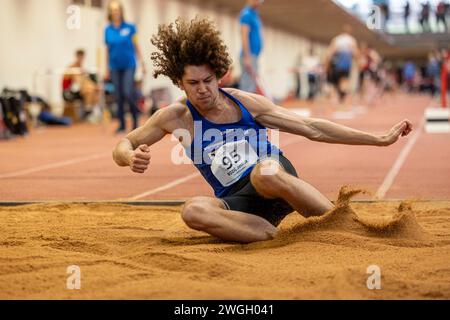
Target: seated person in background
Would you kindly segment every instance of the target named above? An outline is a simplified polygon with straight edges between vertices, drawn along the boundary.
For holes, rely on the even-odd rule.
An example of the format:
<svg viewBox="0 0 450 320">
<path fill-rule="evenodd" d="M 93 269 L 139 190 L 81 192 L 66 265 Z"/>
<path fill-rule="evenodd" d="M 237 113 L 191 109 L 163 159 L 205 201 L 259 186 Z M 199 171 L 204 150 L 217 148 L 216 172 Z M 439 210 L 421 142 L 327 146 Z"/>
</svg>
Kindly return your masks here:
<svg viewBox="0 0 450 320">
<path fill-rule="evenodd" d="M 91 78 L 89 74 L 84 70 L 83 65 L 85 54 L 84 50 L 80 49 L 75 52 L 76 61 L 70 65 L 64 74 L 63 79 L 63 96 L 65 101 L 73 101 L 79 99 L 83 101 L 84 111 L 83 118 L 87 118 L 91 122 L 98 122 L 101 115 L 99 104 L 99 89 L 96 83 Z"/>
</svg>

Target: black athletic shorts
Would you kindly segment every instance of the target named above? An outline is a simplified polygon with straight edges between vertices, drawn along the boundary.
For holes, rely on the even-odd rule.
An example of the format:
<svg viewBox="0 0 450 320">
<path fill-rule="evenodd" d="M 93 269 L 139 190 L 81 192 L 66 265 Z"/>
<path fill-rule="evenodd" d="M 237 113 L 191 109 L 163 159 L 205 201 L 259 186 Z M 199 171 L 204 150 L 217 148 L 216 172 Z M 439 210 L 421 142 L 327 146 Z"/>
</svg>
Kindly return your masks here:
<svg viewBox="0 0 450 320">
<path fill-rule="evenodd" d="M 341 80 L 341 79 L 346 78 L 348 79 L 350 76 L 350 71 L 348 70 L 340 70 L 332 69 L 328 75 L 327 78 L 328 78 L 328 82 L 334 85 L 334 86 L 338 86 Z"/>
<path fill-rule="evenodd" d="M 295 210 L 287 202 L 282 199 L 268 199 L 259 194 L 254 187 L 251 182 L 249 174 L 235 185 L 227 196 L 222 198 L 228 210 L 238 211 L 253 214 L 261 217 L 265 219 L 275 226 L 278 226 L 285 217 Z M 281 155 L 280 155 L 278 160 L 279 162 L 286 172 L 294 176 L 298 177 L 296 170 L 288 159 Z"/>
</svg>

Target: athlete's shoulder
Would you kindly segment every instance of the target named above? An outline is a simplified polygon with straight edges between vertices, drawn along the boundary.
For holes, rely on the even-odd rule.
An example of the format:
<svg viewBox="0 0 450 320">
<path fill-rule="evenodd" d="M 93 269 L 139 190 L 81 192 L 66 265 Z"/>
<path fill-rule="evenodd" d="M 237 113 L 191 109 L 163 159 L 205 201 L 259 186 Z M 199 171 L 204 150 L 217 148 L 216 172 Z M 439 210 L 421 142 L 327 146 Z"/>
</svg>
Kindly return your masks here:
<svg viewBox="0 0 450 320">
<path fill-rule="evenodd" d="M 260 101 L 269 101 L 267 98 L 261 95 L 254 93 L 249 92 L 234 88 L 223 88 L 223 90 L 232 96 L 240 100 L 240 99 Z"/>
<path fill-rule="evenodd" d="M 169 120 L 178 118 L 184 114 L 186 113 L 186 109 L 187 109 L 185 105 L 182 101 L 175 101 L 169 105 L 158 110 L 155 114 L 159 114 L 157 115 L 161 118 L 164 118 L 164 120 Z"/>
<path fill-rule="evenodd" d="M 185 103 L 181 100 L 177 100 L 169 105 L 158 110 L 152 117 L 155 117 L 156 122 L 167 131 L 171 132 L 173 130 L 179 128 L 183 128 L 188 126 L 187 124 L 189 120 L 189 111 Z"/>
<path fill-rule="evenodd" d="M 221 89 L 230 95 L 236 98 L 244 97 L 253 95 L 252 93 L 238 89 L 234 88 L 223 88 Z"/>
<path fill-rule="evenodd" d="M 226 92 L 241 102 L 247 110 L 251 112 L 254 117 L 261 113 L 270 109 L 273 105 L 272 101 L 261 95 L 244 91 L 238 89 L 230 88 L 223 88 Z"/>
</svg>

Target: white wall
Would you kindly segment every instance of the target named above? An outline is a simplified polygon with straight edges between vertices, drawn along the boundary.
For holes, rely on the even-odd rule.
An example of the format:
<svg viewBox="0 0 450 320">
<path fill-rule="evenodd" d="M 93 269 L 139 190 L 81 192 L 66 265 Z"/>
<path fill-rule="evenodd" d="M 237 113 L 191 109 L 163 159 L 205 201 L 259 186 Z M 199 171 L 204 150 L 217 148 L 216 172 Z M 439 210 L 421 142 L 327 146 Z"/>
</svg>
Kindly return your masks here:
<svg viewBox="0 0 450 320">
<path fill-rule="evenodd" d="M 101 31 L 103 27 L 104 13 L 100 10 L 82 8 L 81 15 L 81 30 L 68 30 L 66 23 L 69 16 L 66 11 L 70 2 L 63 0 L 0 0 L 0 43 L 2 43 L 2 50 L 0 50 L 0 89 L 6 86 L 14 88 L 27 88 L 33 92 L 33 88 L 51 101 L 60 101 L 60 75 L 44 76 L 49 70 L 62 69 L 73 61 L 74 51 L 78 48 L 84 48 L 87 52 L 86 67 L 96 67 L 98 46 L 102 39 Z M 36 72 L 40 74 L 36 78 L 36 85 L 33 84 L 33 76 Z"/>
<path fill-rule="evenodd" d="M 106 15 L 103 10 L 81 7 L 81 30 L 69 30 L 66 25 L 69 16 L 66 11 L 71 0 L 0 0 L 0 39 L 2 46 L 0 53 L 0 88 L 6 86 L 15 88 L 24 87 L 33 91 L 33 73 L 44 73 L 48 70 L 61 70 L 72 62 L 74 49 L 83 48 L 87 51 L 86 66 L 103 69 L 104 59 L 103 30 L 106 24 Z M 206 8 L 173 0 L 123 0 L 127 20 L 137 23 L 140 43 L 149 73 L 145 78 L 145 91 L 161 86 L 171 86 L 173 99 L 180 96 L 181 92 L 172 86 L 170 80 L 162 78 L 153 79 L 150 54 L 154 48 L 150 42 L 151 36 L 156 33 L 159 24 L 172 22 L 179 16 L 192 18 L 199 14 L 208 16 L 216 22 L 234 60 L 235 73 L 239 73 L 240 36 L 238 18 L 225 10 L 219 11 L 210 6 Z M 300 51 L 307 52 L 309 45 L 307 40 L 265 25 L 265 46 L 261 60 L 261 73 L 274 97 L 282 98 L 294 87 L 293 76 L 287 72 L 294 64 Z M 56 104 L 61 104 L 60 89 L 61 76 L 41 76 L 36 79 L 35 91 Z"/>
</svg>

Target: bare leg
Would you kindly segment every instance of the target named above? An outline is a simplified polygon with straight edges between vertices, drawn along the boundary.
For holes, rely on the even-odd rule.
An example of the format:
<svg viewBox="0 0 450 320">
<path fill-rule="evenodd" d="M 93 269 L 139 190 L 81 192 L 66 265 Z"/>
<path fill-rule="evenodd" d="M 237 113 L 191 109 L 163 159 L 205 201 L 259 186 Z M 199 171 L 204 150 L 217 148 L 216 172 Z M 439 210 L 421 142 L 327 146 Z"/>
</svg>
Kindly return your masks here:
<svg viewBox="0 0 450 320">
<path fill-rule="evenodd" d="M 279 198 L 286 200 L 291 206 L 305 217 L 322 215 L 335 207 L 327 198 L 311 185 L 304 181 L 287 173 L 276 160 L 267 159 L 259 163 L 253 170 L 251 174 L 251 181 L 256 190 L 263 196 L 270 199 Z M 272 174 L 267 174 L 268 170 L 272 170 Z"/>
<path fill-rule="evenodd" d="M 351 78 L 342 78 L 338 84 L 340 92 L 344 95 L 342 101 L 340 101 L 340 105 L 344 111 L 348 111 L 351 110 L 352 103 L 353 103 L 352 99 L 352 95 L 350 87 L 351 86 L 350 79 Z"/>
<path fill-rule="evenodd" d="M 99 94 L 97 86 L 94 82 L 85 76 L 81 78 L 80 90 L 83 97 L 86 108 L 90 111 L 98 104 L 99 100 Z"/>
<path fill-rule="evenodd" d="M 219 199 L 206 197 L 196 197 L 186 202 L 182 210 L 182 217 L 185 223 L 193 229 L 206 232 L 214 236 L 224 240 L 245 243 L 268 240 L 273 238 L 278 229 L 266 220 L 258 216 L 237 211 L 227 210 L 223 202 Z"/>
</svg>

